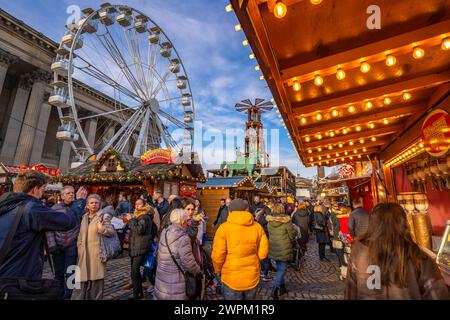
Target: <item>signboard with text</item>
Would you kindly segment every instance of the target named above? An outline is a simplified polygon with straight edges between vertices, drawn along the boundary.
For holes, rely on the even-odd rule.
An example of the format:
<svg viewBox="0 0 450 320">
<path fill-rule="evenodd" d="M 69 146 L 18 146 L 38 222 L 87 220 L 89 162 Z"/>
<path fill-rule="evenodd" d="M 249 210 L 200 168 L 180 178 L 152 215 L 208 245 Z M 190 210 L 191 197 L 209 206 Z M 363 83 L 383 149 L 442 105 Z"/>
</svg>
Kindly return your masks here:
<svg viewBox="0 0 450 320">
<path fill-rule="evenodd" d="M 174 163 L 174 159 L 173 154 L 171 149 L 170 148 L 168 149 L 159 149 L 149 150 L 142 155 L 141 157 L 141 161 L 142 165 L 144 165 L 152 163 Z"/>
</svg>

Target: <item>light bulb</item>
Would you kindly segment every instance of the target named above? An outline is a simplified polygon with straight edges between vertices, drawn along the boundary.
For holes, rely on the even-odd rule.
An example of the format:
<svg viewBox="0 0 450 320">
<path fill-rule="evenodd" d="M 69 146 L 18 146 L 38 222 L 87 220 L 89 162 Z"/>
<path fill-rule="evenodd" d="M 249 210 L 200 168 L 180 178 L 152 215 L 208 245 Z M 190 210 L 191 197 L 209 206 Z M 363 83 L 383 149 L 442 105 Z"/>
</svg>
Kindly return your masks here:
<svg viewBox="0 0 450 320">
<path fill-rule="evenodd" d="M 338 80 L 342 80 L 344 79 L 346 75 L 344 71 L 340 68 L 338 68 L 337 71 L 336 76 Z"/>
<path fill-rule="evenodd" d="M 255 65 L 255 70 L 258 71 L 260 70 L 260 66 L 258 64 L 256 67 Z"/>
<path fill-rule="evenodd" d="M 363 152 L 367 152 L 367 149 L 365 148 L 363 148 Z"/>
<path fill-rule="evenodd" d="M 311 148 L 310 150 L 309 148 L 308 153 L 311 154 L 312 152 Z"/>
<path fill-rule="evenodd" d="M 343 144 L 341 142 L 338 146 L 340 147 L 338 148 L 342 148 L 343 146 Z"/>
<path fill-rule="evenodd" d="M 369 72 L 371 67 L 369 63 L 367 62 L 362 62 L 360 66 L 360 68 L 361 72 L 365 73 Z"/>
<path fill-rule="evenodd" d="M 336 163 L 337 161 L 337 159 L 332 160 Z"/>
<path fill-rule="evenodd" d="M 402 95 L 403 99 L 406 101 L 410 99 L 411 98 L 411 94 L 409 92 L 405 91 L 404 91 Z"/>
<path fill-rule="evenodd" d="M 315 118 L 316 116 L 316 120 L 320 121 L 322 119 L 322 115 L 319 113 L 317 114 L 316 114 Z"/>
<path fill-rule="evenodd" d="M 235 25 L 234 29 L 236 30 L 234 31 L 238 31 L 242 29 L 242 28 L 240 24 L 236 24 L 238 25 Z"/>
<path fill-rule="evenodd" d="M 280 0 L 278 0 L 274 8 L 274 14 L 276 18 L 282 18 L 286 15 L 287 11 L 287 8 L 285 4 Z"/>
<path fill-rule="evenodd" d="M 259 78 L 260 80 L 264 80 L 264 76 L 262 74 Z"/>
<path fill-rule="evenodd" d="M 371 109 L 373 107 L 373 103 L 369 101 L 367 101 L 365 102 L 365 106 L 367 109 Z"/>
<path fill-rule="evenodd" d="M 317 86 L 321 86 L 323 83 L 323 78 L 318 74 L 316 74 L 314 78 L 314 84 Z"/>
<path fill-rule="evenodd" d="M 358 155 L 359 160 L 361 157 L 361 155 Z"/>
<path fill-rule="evenodd" d="M 312 158 L 310 158 L 311 163 L 314 159 Z"/>
<path fill-rule="evenodd" d="M 348 133 L 348 129 L 344 129 L 342 130 L 343 134 L 347 134 Z"/>
<path fill-rule="evenodd" d="M 357 149 L 356 149 L 352 151 L 354 152 L 353 153 L 357 154 L 355 153 L 357 153 Z"/>
<path fill-rule="evenodd" d="M 226 12 L 231 12 L 233 9 L 232 5 L 230 4 L 225 7 Z"/>
<path fill-rule="evenodd" d="M 329 145 L 328 148 L 330 150 L 334 149 L 333 148 L 332 145 Z"/>
<path fill-rule="evenodd" d="M 301 121 L 302 124 L 306 124 L 307 122 L 306 118 L 302 117 L 300 121 Z"/>
<path fill-rule="evenodd" d="M 339 114 L 340 113 L 336 110 L 333 110 L 331 114 L 332 114 L 333 117 L 337 117 Z"/>
<path fill-rule="evenodd" d="M 301 88 L 301 86 L 299 82 L 298 81 L 294 81 L 293 83 L 293 87 L 294 91 L 299 91 Z"/>
<path fill-rule="evenodd" d="M 336 153 L 336 157 L 339 157 L 339 153 Z"/>
<path fill-rule="evenodd" d="M 321 3 L 323 0 L 310 0 L 310 1 L 313 5 L 317 5 Z"/>
<path fill-rule="evenodd" d="M 254 59 L 255 57 L 255 55 L 253 53 L 249 55 L 250 60 L 251 59 Z"/>
<path fill-rule="evenodd" d="M 352 160 L 353 158 L 353 156 L 350 156 L 349 159 Z"/>
<path fill-rule="evenodd" d="M 354 144 L 353 140 L 352 142 L 351 140 L 349 143 L 350 146 L 353 146 Z"/>
<path fill-rule="evenodd" d="M 391 98 L 390 98 L 387 96 L 385 96 L 384 100 L 383 98 L 383 102 L 385 105 L 389 105 L 391 102 Z"/>
<path fill-rule="evenodd" d="M 370 123 L 369 126 L 370 129 L 374 129 L 375 125 L 372 123 Z"/>
<path fill-rule="evenodd" d="M 330 137 L 334 137 L 335 134 L 332 130 L 329 134 Z"/>
<path fill-rule="evenodd" d="M 318 160 L 321 160 L 323 158 L 320 156 L 318 156 Z"/>
<path fill-rule="evenodd" d="M 327 158 L 329 159 L 331 157 L 328 153 Z"/>
<path fill-rule="evenodd" d="M 360 139 L 361 140 L 359 141 L 362 145 L 364 143 L 364 139 Z"/>
<path fill-rule="evenodd" d="M 243 46 L 248 46 L 249 42 L 248 44 L 248 40 L 243 40 L 242 43 Z"/>
<path fill-rule="evenodd" d="M 320 134 L 318 134 L 317 137 L 320 141 L 322 139 L 322 135 Z"/>
<path fill-rule="evenodd" d="M 371 139 L 373 142 L 376 141 L 376 137 L 372 137 Z"/>
<path fill-rule="evenodd" d="M 394 66 L 396 63 L 396 58 L 394 56 L 390 55 L 389 54 L 386 58 L 386 65 L 389 66 Z"/>
<path fill-rule="evenodd" d="M 321 152 L 323 150 L 321 149 L 323 148 L 319 147 L 317 148 L 318 152 Z"/>
<path fill-rule="evenodd" d="M 386 126 L 389 122 L 389 120 L 388 119 L 384 119 L 383 122 Z"/>
<path fill-rule="evenodd" d="M 358 126 L 356 127 L 356 131 L 359 131 L 357 132 L 361 131 L 362 127 L 361 129 L 361 126 Z"/>
<path fill-rule="evenodd" d="M 346 155 L 348 155 L 348 152 L 346 151 L 343 153 Z"/>
<path fill-rule="evenodd" d="M 419 47 L 414 47 L 413 50 L 413 56 L 415 59 L 419 59 L 423 57 L 425 53 L 423 49 Z"/>
<path fill-rule="evenodd" d="M 442 50 L 449 50 L 450 48 L 450 38 L 446 37 L 448 38 L 445 38 L 442 40 L 441 47 Z"/>
<path fill-rule="evenodd" d="M 310 142 L 310 137 L 306 136 L 308 137 L 305 137 L 305 141 L 308 142 Z"/>
<path fill-rule="evenodd" d="M 356 111 L 356 108 L 352 105 L 350 105 L 348 109 L 349 112 L 352 113 Z"/>
</svg>

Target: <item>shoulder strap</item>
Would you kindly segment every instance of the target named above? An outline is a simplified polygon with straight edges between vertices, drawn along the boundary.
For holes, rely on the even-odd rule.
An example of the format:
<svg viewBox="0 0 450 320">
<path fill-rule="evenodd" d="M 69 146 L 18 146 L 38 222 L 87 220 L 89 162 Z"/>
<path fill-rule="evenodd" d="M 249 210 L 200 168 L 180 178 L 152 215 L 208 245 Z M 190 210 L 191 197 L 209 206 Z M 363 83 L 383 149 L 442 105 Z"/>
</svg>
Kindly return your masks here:
<svg viewBox="0 0 450 320">
<path fill-rule="evenodd" d="M 176 260 L 171 251 L 170 246 L 168 242 L 167 235 L 167 231 L 166 229 L 165 238 L 166 244 L 170 255 L 172 259 L 181 273 L 184 274 L 185 274 L 185 273 L 181 267 Z M 180 238 L 182 238 L 180 237 L 178 238 L 174 241 L 174 242 Z"/>
<path fill-rule="evenodd" d="M 21 205 L 20 205 L 17 212 L 11 227 L 3 245 L 0 250 L 0 266 L 2 263 L 10 249 L 14 236 L 16 233 L 19 224 L 25 210 L 26 203 Z"/>
</svg>

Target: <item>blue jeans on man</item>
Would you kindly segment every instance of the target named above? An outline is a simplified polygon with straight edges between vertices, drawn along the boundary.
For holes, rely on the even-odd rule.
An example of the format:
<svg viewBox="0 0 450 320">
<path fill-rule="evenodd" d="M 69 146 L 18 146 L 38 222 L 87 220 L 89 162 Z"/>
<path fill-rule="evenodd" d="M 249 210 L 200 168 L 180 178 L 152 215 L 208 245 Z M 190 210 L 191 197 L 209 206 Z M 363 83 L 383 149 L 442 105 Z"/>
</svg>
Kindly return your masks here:
<svg viewBox="0 0 450 320">
<path fill-rule="evenodd" d="M 258 286 L 252 289 L 244 291 L 237 291 L 230 288 L 223 283 L 222 286 L 223 296 L 225 300 L 255 300 L 258 287 Z"/>
<path fill-rule="evenodd" d="M 276 288 L 280 288 L 281 286 L 285 284 L 284 279 L 285 274 L 287 269 L 288 263 L 284 261 L 276 261 L 276 267 L 275 286 Z"/>
<path fill-rule="evenodd" d="M 67 287 L 67 282 L 68 278 L 72 275 L 74 271 L 71 273 L 67 273 L 68 266 L 77 265 L 77 245 L 73 245 L 69 247 L 62 250 L 56 254 L 52 254 L 52 259 L 54 267 L 55 275 L 55 280 L 64 282 L 64 293 L 63 300 L 70 300 L 72 292 L 72 290 Z"/>
</svg>

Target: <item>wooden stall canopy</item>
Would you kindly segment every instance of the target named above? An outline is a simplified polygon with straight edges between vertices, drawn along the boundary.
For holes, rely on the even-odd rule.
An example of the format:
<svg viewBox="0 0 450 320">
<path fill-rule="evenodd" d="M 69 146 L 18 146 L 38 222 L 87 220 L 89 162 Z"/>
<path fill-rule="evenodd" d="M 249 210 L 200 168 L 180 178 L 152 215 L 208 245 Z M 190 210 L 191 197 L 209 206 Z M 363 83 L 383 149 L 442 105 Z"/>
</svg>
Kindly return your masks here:
<svg viewBox="0 0 450 320">
<path fill-rule="evenodd" d="M 331 166 L 345 162 L 372 159 L 381 152 L 428 112 L 435 93 L 450 82 L 450 0 L 404 0 L 398 1 L 380 0 L 375 3 L 380 10 L 381 29 L 370 29 L 367 25 L 374 13 L 368 9 L 374 2 L 369 0 L 324 0 L 316 6 L 309 0 L 282 0 L 287 7 L 287 14 L 282 18 L 276 18 L 273 12 L 276 0 L 230 0 L 242 29 L 273 95 L 283 120 L 304 164 L 308 166 L 318 165 Z"/>
</svg>

